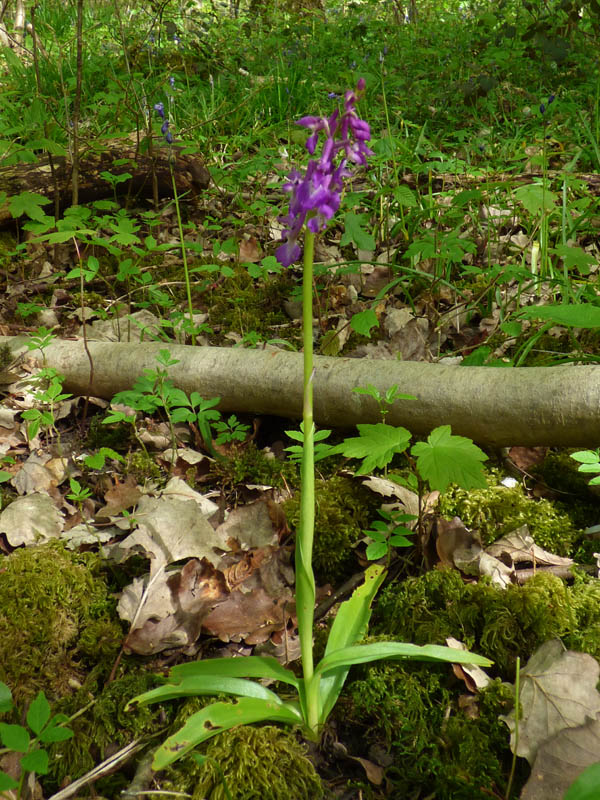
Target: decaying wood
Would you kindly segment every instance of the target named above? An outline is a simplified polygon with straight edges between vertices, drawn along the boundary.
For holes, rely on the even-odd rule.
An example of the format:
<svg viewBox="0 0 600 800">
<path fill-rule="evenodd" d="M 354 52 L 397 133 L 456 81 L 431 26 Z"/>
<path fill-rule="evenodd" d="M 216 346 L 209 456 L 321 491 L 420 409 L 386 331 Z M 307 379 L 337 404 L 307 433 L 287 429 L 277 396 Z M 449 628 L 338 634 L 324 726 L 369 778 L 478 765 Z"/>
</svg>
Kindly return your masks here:
<svg viewBox="0 0 600 800">
<path fill-rule="evenodd" d="M 497 446 L 521 445 L 594 446 L 600 445 L 600 366 L 578 366 L 536 367 L 516 369 L 454 366 L 426 363 L 344 358 L 316 357 L 314 382 L 315 420 L 321 426 L 350 427 L 360 423 L 380 422 L 379 408 L 371 397 L 351 392 L 354 387 L 372 384 L 382 391 L 396 383 L 401 392 L 415 395 L 416 401 L 396 401 L 385 419 L 390 425 L 403 425 L 415 434 L 427 434 L 437 425 L 450 424 L 454 433 L 465 435 L 482 444 Z M 180 361 L 169 370 L 170 379 L 188 394 L 196 390 L 204 398 L 221 397 L 221 411 L 274 415 L 298 419 L 302 416 L 302 354 L 282 351 L 172 345 L 167 346 L 172 357 Z M 111 398 L 116 392 L 129 388 L 144 369 L 156 369 L 155 357 L 166 343 L 133 343 L 87 342 L 95 368 L 90 385 L 90 365 L 81 340 L 55 340 L 44 352 L 46 366 L 55 368 L 65 376 L 65 389 L 74 394 Z M 16 354 L 24 348 L 25 337 L 0 337 Z"/>
<path fill-rule="evenodd" d="M 177 146 L 169 148 L 162 139 L 153 143 L 152 153 L 128 139 L 106 141 L 99 146 L 81 151 L 79 161 L 79 203 L 87 203 L 96 200 L 114 197 L 114 190 L 108 182 L 100 177 L 100 173 L 106 171 L 116 175 L 131 174 L 131 178 L 116 186 L 117 194 L 137 198 L 153 199 L 153 173 L 156 177 L 159 198 L 172 196 L 173 191 L 169 157 L 174 156 L 173 163 L 176 187 L 179 196 L 196 196 L 209 186 L 210 176 L 200 155 L 184 154 Z M 53 201 L 55 192 L 54 182 L 48 158 L 41 158 L 36 163 L 21 163 L 0 168 L 0 187 L 9 197 L 24 191 L 35 192 Z M 61 208 L 70 205 L 72 197 L 72 162 L 66 157 L 53 156 L 53 161 L 58 188 Z M 7 203 L 0 206 L 0 225 L 7 225 L 12 219 Z M 49 215 L 54 213 L 53 205 L 49 205 Z M 127 160 L 115 167 L 115 161 Z"/>
</svg>

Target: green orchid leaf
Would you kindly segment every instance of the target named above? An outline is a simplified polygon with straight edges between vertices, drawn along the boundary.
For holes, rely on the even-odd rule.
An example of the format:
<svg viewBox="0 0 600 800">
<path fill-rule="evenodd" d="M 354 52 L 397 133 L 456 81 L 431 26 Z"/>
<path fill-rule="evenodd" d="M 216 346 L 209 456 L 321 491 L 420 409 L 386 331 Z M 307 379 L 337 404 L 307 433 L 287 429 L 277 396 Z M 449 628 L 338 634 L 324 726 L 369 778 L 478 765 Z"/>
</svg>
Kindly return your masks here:
<svg viewBox="0 0 600 800">
<path fill-rule="evenodd" d="M 250 656 L 242 658 L 226 658 L 206 659 L 177 665 L 170 670 L 169 679 L 172 683 L 193 676 L 198 677 L 217 674 L 224 677 L 237 678 L 268 678 L 283 682 L 298 689 L 299 680 L 291 670 L 285 668 L 274 658 L 270 656 Z"/>
<path fill-rule="evenodd" d="M 163 743 L 155 753 L 152 766 L 155 771 L 163 769 L 191 751 L 200 743 L 226 730 L 242 725 L 268 720 L 294 725 L 302 724 L 302 717 L 298 709 L 286 704 L 273 702 L 253 697 L 242 697 L 231 703 L 219 702 L 205 708 L 190 717 L 182 728 Z"/>
<path fill-rule="evenodd" d="M 364 583 L 355 590 L 350 598 L 341 605 L 337 613 L 331 628 L 325 652 L 325 658 L 334 652 L 344 649 L 362 639 L 366 633 L 371 613 L 371 604 L 385 577 L 386 571 L 381 565 L 370 565 L 366 571 Z M 320 684 L 321 722 L 325 722 L 336 703 L 349 671 L 349 666 L 341 668 L 335 672 L 322 678 Z"/>
<path fill-rule="evenodd" d="M 472 664 L 488 668 L 493 662 L 486 658 L 466 651 L 435 645 L 418 646 L 409 643 L 391 642 L 380 642 L 374 644 L 358 645 L 337 650 L 324 657 L 315 669 L 315 673 L 325 674 L 331 671 L 357 664 L 386 659 L 407 658 L 425 661 L 437 661 L 466 664 Z"/>
<path fill-rule="evenodd" d="M 565 326 L 591 329 L 600 328 L 600 307 L 589 303 L 575 303 L 573 304 L 563 304 L 529 307 L 519 311 L 519 317 L 536 318 L 555 324 Z"/>
<path fill-rule="evenodd" d="M 134 698 L 126 705 L 126 711 L 138 705 L 147 705 L 180 697 L 223 694 L 258 698 L 273 702 L 280 702 L 278 697 L 275 693 L 258 683 L 238 678 L 225 677 L 220 674 L 212 674 L 186 677 L 176 684 L 169 684 L 158 687 Z"/>
</svg>

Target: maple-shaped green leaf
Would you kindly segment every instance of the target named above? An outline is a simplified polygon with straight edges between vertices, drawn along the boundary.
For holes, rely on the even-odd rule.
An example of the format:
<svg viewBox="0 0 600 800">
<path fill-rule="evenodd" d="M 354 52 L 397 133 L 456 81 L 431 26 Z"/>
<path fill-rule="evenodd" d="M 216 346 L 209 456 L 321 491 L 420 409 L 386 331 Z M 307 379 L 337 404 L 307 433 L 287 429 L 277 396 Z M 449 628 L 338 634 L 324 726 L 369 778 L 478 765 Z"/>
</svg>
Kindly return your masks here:
<svg viewBox="0 0 600 800">
<path fill-rule="evenodd" d="M 360 249 L 371 251 L 375 251 L 375 241 L 372 235 L 368 232 L 364 230 L 363 225 L 367 215 L 356 214 L 352 212 L 345 213 L 345 231 L 340 240 L 340 245 L 343 246 L 352 242 Z"/>
<path fill-rule="evenodd" d="M 356 472 L 357 475 L 368 474 L 376 468 L 384 468 L 392 459 L 395 454 L 404 451 L 408 445 L 411 437 L 410 431 L 402 427 L 396 427 L 381 423 L 375 424 L 360 424 L 356 426 L 361 436 L 346 439 L 330 451 L 329 455 L 340 454 L 350 458 L 360 458 L 364 460 Z"/>
<path fill-rule="evenodd" d="M 371 328 L 378 327 L 379 322 L 375 312 L 373 309 L 367 309 L 353 315 L 350 322 L 350 327 L 356 332 L 370 338 Z"/>
<path fill-rule="evenodd" d="M 434 428 L 426 442 L 418 442 L 411 449 L 411 453 L 417 460 L 417 467 L 422 478 L 428 481 L 432 489 L 444 492 L 450 483 L 455 483 L 464 489 L 485 488 L 487 484 L 481 462 L 487 460 L 487 456 L 468 438 L 452 434 L 450 425 Z"/>
<path fill-rule="evenodd" d="M 49 199 L 37 193 L 27 191 L 23 191 L 18 195 L 11 197 L 9 204 L 9 210 L 12 216 L 16 218 L 25 214 L 32 219 L 39 219 L 43 217 L 44 213 L 40 206 L 50 203 Z"/>
</svg>

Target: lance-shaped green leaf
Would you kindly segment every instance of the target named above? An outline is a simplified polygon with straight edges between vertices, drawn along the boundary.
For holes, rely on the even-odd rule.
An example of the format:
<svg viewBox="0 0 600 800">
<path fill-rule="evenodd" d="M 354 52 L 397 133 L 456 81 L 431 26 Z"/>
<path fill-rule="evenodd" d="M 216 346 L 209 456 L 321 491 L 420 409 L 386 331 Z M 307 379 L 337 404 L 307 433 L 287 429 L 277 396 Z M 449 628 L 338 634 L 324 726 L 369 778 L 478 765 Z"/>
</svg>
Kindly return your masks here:
<svg viewBox="0 0 600 800">
<path fill-rule="evenodd" d="M 269 720 L 293 725 L 302 724 L 302 717 L 298 709 L 286 704 L 273 702 L 251 697 L 242 697 L 231 703 L 219 702 L 205 708 L 190 717 L 182 728 L 159 747 L 155 754 L 152 766 L 156 770 L 163 769 L 192 750 L 200 743 L 226 730 L 242 725 Z"/>
<path fill-rule="evenodd" d="M 156 688 L 134 698 L 126 706 L 127 710 L 138 705 L 147 705 L 174 699 L 180 697 L 223 694 L 259 698 L 273 702 L 281 702 L 275 693 L 258 683 L 238 678 L 225 677 L 218 674 L 207 674 L 200 676 L 192 676 L 184 678 L 176 684 L 167 684 Z"/>
<path fill-rule="evenodd" d="M 185 663 L 174 666 L 169 672 L 169 681 L 176 682 L 190 676 L 202 676 L 210 674 L 217 674 L 224 677 L 239 678 L 268 678 L 280 681 L 298 688 L 299 680 L 291 670 L 285 668 L 274 658 L 270 656 L 247 656 L 249 657 L 205 659 L 198 661 Z"/>
<path fill-rule="evenodd" d="M 334 652 L 355 644 L 363 638 L 366 633 L 368 624 L 371 614 L 371 603 L 384 579 L 386 571 L 381 565 L 372 565 L 366 570 L 364 583 L 355 590 L 350 598 L 341 605 L 334 620 L 329 636 L 325 652 L 325 658 Z M 320 712 L 321 722 L 324 723 L 336 703 L 349 671 L 349 664 L 323 677 L 320 684 Z"/>
<path fill-rule="evenodd" d="M 324 674 L 343 667 L 385 659 L 407 658 L 425 661 L 440 661 L 453 663 L 472 664 L 485 667 L 489 667 L 493 662 L 486 658 L 466 651 L 435 645 L 420 646 L 408 643 L 392 642 L 381 642 L 377 643 L 352 646 L 335 651 L 321 659 L 314 672 Z"/>
</svg>

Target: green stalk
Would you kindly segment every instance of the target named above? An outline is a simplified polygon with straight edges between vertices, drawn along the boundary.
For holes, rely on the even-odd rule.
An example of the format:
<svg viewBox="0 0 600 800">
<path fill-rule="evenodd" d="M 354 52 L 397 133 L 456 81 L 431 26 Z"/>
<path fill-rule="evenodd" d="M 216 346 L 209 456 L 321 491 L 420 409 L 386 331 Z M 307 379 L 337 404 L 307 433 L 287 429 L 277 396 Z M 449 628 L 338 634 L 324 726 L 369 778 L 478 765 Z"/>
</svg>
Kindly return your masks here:
<svg viewBox="0 0 600 800">
<path fill-rule="evenodd" d="M 192 345 L 196 344 L 194 328 L 194 321 L 190 279 L 185 244 L 182 222 L 173 166 L 172 160 L 170 160 L 170 168 L 175 206 L 178 225 L 178 229 L 181 245 L 182 259 L 184 271 L 189 318 L 190 322 L 190 332 Z"/>
<path fill-rule="evenodd" d="M 299 529 L 297 533 L 295 554 L 297 615 L 304 683 L 306 694 L 306 720 L 311 732 L 318 733 L 318 682 L 314 677 L 313 650 L 313 630 L 315 595 L 315 585 L 312 565 L 315 507 L 313 397 L 313 334 L 312 289 L 315 234 L 306 229 L 304 245 L 304 260 L 302 296 L 303 302 L 303 352 L 304 356 L 303 387 L 303 452 L 301 468 L 301 499 Z"/>
</svg>

